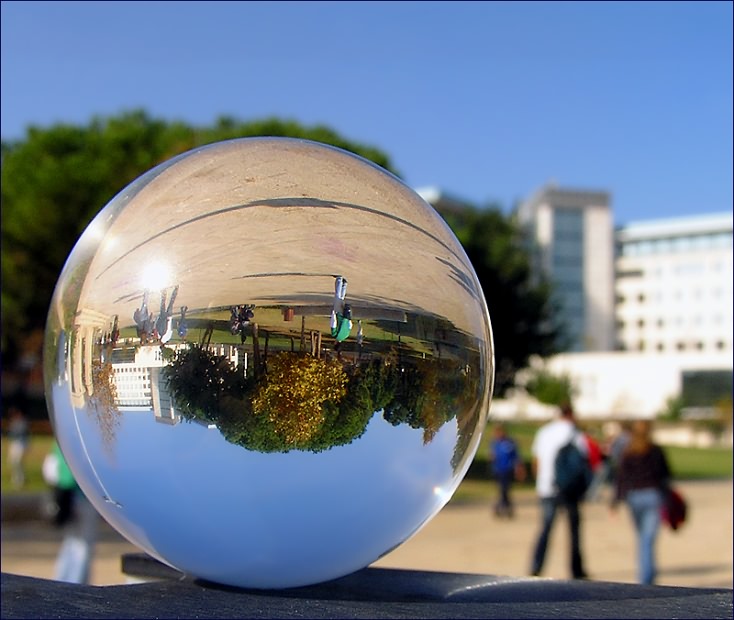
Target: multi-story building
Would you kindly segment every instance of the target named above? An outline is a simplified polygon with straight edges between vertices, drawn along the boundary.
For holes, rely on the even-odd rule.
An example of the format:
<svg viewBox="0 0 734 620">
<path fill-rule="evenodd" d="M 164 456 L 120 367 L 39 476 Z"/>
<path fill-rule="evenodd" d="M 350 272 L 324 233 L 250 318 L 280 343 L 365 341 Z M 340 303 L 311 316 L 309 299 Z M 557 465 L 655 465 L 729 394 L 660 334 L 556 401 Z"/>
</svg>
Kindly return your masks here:
<svg viewBox="0 0 734 620">
<path fill-rule="evenodd" d="M 709 408 L 731 395 L 734 313 L 732 234 L 732 213 L 724 213 L 630 223 L 614 230 L 609 194 L 599 191 L 583 191 L 546 186 L 518 207 L 518 219 L 527 232 L 534 269 L 554 281 L 559 302 L 573 345 L 544 363 L 550 372 L 570 376 L 576 390 L 575 405 L 580 416 L 597 418 L 654 417 L 666 410 L 672 399 L 681 398 L 690 411 Z M 527 399 L 520 390 L 513 398 L 493 403 L 493 413 L 501 417 L 548 417 L 554 410 Z M 433 189 L 418 192 L 431 204 L 442 211 L 462 208 L 462 201 Z"/>
<path fill-rule="evenodd" d="M 568 351 L 608 351 L 614 349 L 614 230 L 609 194 L 602 191 L 584 191 L 559 188 L 549 184 L 518 206 L 517 214 L 519 222 L 526 232 L 534 270 L 551 280 L 566 332 Z"/>
<path fill-rule="evenodd" d="M 629 223 L 616 232 L 616 294 L 617 348 L 627 351 L 684 352 L 733 352 L 734 299 L 732 261 L 732 212 Z"/>
<path fill-rule="evenodd" d="M 547 360 L 547 369 L 555 374 L 569 376 L 577 391 L 574 400 L 579 416 L 600 418 L 655 417 L 666 411 L 677 398 L 689 415 L 711 415 L 732 393 L 732 334 L 734 322 L 732 278 L 732 213 L 722 213 L 632 223 L 618 229 L 614 236 L 615 271 L 614 276 L 615 301 L 609 307 L 616 317 L 616 351 L 569 351 Z M 531 414 L 547 415 L 548 411 L 527 401 L 502 405 L 513 415 Z M 592 249 L 594 253 L 606 251 L 601 247 Z"/>
<path fill-rule="evenodd" d="M 555 300 L 561 314 L 559 318 L 564 324 L 565 348 L 570 351 L 606 351 L 614 349 L 614 256 L 613 227 L 609 194 L 599 191 L 580 191 L 549 186 L 542 189 L 518 207 L 518 221 L 524 229 L 535 273 L 551 280 L 554 286 Z M 468 202 L 432 187 L 417 190 L 419 194 L 440 212 L 458 211 L 468 208 Z"/>
</svg>

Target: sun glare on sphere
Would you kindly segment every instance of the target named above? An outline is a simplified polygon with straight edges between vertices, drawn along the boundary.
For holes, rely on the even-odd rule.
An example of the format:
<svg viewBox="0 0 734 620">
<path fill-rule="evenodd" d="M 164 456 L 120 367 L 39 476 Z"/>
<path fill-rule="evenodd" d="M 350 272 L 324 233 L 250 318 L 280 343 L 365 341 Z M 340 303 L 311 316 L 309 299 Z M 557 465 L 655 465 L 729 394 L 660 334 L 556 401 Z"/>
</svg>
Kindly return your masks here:
<svg viewBox="0 0 734 620">
<path fill-rule="evenodd" d="M 152 262 L 143 269 L 141 276 L 141 283 L 143 288 L 151 290 L 159 290 L 171 285 L 171 270 L 165 263 L 159 262 Z"/>
</svg>

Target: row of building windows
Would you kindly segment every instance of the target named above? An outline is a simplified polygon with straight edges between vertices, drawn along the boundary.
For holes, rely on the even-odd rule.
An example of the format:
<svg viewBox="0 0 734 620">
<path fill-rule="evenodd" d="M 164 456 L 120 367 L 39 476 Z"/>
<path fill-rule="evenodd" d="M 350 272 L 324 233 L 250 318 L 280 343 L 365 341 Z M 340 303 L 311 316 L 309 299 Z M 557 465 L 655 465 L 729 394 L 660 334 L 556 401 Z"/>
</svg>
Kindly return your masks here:
<svg viewBox="0 0 734 620">
<path fill-rule="evenodd" d="M 698 352 L 707 350 L 722 351 L 726 350 L 728 344 L 722 340 L 712 343 L 708 346 L 703 341 L 691 342 L 686 342 L 680 341 L 672 344 L 668 343 L 659 342 L 651 344 L 647 340 L 642 339 L 630 345 L 621 342 L 618 346 L 619 350 L 630 350 L 645 351 L 651 346 L 654 350 L 659 352 L 674 351 L 680 352 L 691 351 L 696 351 Z"/>
<path fill-rule="evenodd" d="M 679 301 L 690 299 L 701 301 L 707 298 L 717 300 L 723 299 L 725 296 L 731 299 L 731 291 L 726 292 L 721 288 L 717 288 L 706 291 L 699 289 L 685 288 L 687 289 L 661 292 L 655 292 L 650 295 L 652 303 L 663 303 L 670 300 Z M 639 293 L 627 296 L 620 294 L 616 295 L 615 301 L 618 306 L 625 305 L 628 301 L 632 304 L 644 304 L 648 298 L 645 293 Z"/>
<path fill-rule="evenodd" d="M 654 254 L 668 254 L 692 251 L 732 248 L 732 231 L 727 231 L 702 234 L 694 234 L 690 235 L 651 239 L 645 239 L 637 241 L 627 241 L 620 244 L 619 253 L 624 256 L 644 256 Z"/>
<path fill-rule="evenodd" d="M 699 327 L 704 326 L 706 323 L 718 326 L 724 323 L 724 316 L 720 314 L 716 314 L 705 318 L 699 315 L 693 316 L 678 316 L 667 321 L 661 317 L 647 322 L 644 318 L 628 321 L 622 320 L 618 320 L 616 324 L 619 331 L 631 326 L 635 326 L 639 328 L 643 328 L 648 325 L 653 325 L 661 329 L 669 326 L 680 327 L 690 326 Z"/>
<path fill-rule="evenodd" d="M 701 262 L 685 262 L 674 264 L 666 268 L 658 266 L 653 269 L 649 269 L 646 274 L 641 268 L 634 268 L 623 270 L 618 270 L 615 275 L 616 279 L 632 279 L 641 278 L 646 275 L 648 279 L 656 278 L 663 279 L 671 276 L 675 277 L 686 276 L 699 276 L 711 273 L 717 276 L 724 270 L 724 261 L 715 261 L 708 264 Z"/>
</svg>

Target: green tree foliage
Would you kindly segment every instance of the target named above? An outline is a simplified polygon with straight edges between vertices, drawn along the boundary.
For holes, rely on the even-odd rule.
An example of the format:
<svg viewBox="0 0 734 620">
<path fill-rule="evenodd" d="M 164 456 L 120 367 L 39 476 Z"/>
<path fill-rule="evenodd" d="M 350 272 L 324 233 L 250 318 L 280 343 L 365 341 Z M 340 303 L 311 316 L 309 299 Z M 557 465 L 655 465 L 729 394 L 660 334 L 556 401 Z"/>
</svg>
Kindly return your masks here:
<svg viewBox="0 0 734 620">
<path fill-rule="evenodd" d="M 198 420 L 207 423 L 218 423 L 224 402 L 228 399 L 242 399 L 248 390 L 244 376 L 231 366 L 225 357 L 213 353 L 201 345 L 193 345 L 178 352 L 162 370 L 170 393 L 175 396 L 176 408 L 183 418 L 189 421 Z"/>
<path fill-rule="evenodd" d="M 324 406 L 326 402 L 338 403 L 346 393 L 347 377 L 340 362 L 292 352 L 279 352 L 268 363 L 267 375 L 254 395 L 252 405 L 255 415 L 267 417 L 272 425 L 276 434 L 283 438 L 286 444 L 295 447 L 307 446 L 325 422 L 327 412 Z"/>
<path fill-rule="evenodd" d="M 178 122 L 171 123 L 151 118 L 143 111 L 133 111 L 116 117 L 94 119 L 85 127 L 61 124 L 45 129 L 30 127 L 24 140 L 2 144 L 2 351 L 5 361 L 11 363 L 25 334 L 43 328 L 54 287 L 67 257 L 81 234 L 92 219 L 113 197 L 144 172 L 173 157 L 198 146 L 229 139 L 257 136 L 286 136 L 323 142 L 360 155 L 393 172 L 389 157 L 375 148 L 349 141 L 324 126 L 304 127 L 295 122 L 273 119 L 244 123 L 228 118 L 220 118 L 212 128 L 197 128 Z"/>
<path fill-rule="evenodd" d="M 572 403 L 576 394 L 576 390 L 569 374 L 555 375 L 545 369 L 534 369 L 525 386 L 528 393 L 542 403 L 549 405 L 560 406 L 564 403 Z"/>
<path fill-rule="evenodd" d="M 338 360 L 325 360 L 301 353 L 279 352 L 269 360 L 265 372 L 245 378 L 241 368 L 235 368 L 224 357 L 214 354 L 203 345 L 195 345 L 177 351 L 162 371 L 177 411 L 185 421 L 216 425 L 227 441 L 253 451 L 268 452 L 287 452 L 293 450 L 320 452 L 351 443 L 363 435 L 372 417 L 382 410 L 384 419 L 394 426 L 405 424 L 423 431 L 423 442 L 429 443 L 441 427 L 464 410 L 476 389 L 473 379 L 466 376 L 459 363 L 451 360 L 413 360 L 405 366 L 395 364 L 396 355 L 344 367 Z"/>
<path fill-rule="evenodd" d="M 551 284 L 546 281 L 537 281 L 531 273 L 530 259 L 524 248 L 520 229 L 513 217 L 506 216 L 498 207 L 491 206 L 485 209 L 467 208 L 461 211 L 441 212 L 444 218 L 458 238 L 472 263 L 485 296 L 491 319 L 495 349 L 495 394 L 500 396 L 513 385 L 516 372 L 526 367 L 531 356 L 536 355 L 544 357 L 557 353 L 563 337 L 563 327 L 557 323 L 558 312 L 551 299 Z"/>
</svg>

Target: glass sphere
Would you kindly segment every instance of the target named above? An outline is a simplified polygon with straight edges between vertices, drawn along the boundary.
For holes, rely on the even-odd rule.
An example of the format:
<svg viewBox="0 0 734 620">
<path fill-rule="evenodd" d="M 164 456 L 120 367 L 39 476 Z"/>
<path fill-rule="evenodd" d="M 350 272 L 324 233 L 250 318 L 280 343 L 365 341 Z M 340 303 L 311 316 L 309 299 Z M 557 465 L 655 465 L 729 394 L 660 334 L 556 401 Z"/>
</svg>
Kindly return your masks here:
<svg viewBox="0 0 734 620">
<path fill-rule="evenodd" d="M 245 138 L 216 143 L 189 151 L 148 171 L 113 198 L 85 230 L 64 266 L 50 307 L 45 342 L 45 392 L 56 437 L 82 490 L 99 512 L 121 534 L 151 556 L 193 577 L 233 586 L 263 588 L 302 586 L 337 578 L 367 566 L 411 537 L 449 501 L 472 461 L 487 420 L 494 374 L 490 319 L 478 279 L 460 243 L 436 211 L 395 176 L 357 155 L 316 142 L 286 138 Z"/>
</svg>

